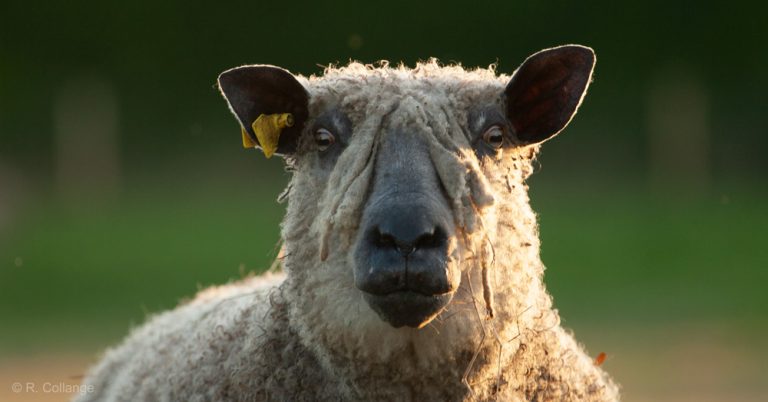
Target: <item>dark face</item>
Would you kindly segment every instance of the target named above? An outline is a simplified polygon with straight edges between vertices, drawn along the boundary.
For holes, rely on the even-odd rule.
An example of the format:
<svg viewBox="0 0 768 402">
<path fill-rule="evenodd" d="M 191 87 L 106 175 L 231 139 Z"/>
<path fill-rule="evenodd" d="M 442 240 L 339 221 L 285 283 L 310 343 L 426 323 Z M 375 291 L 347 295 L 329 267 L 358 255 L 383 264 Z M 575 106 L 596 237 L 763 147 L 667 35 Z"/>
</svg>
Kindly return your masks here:
<svg viewBox="0 0 768 402">
<path fill-rule="evenodd" d="M 354 249 L 354 277 L 356 287 L 362 292 L 367 303 L 385 321 L 395 327 L 406 326 L 420 328 L 439 315 L 452 300 L 460 285 L 463 269 L 460 237 L 462 230 L 455 221 L 450 200 L 430 153 L 428 142 L 434 140 L 429 133 L 413 129 L 399 129 L 387 133 L 376 155 L 375 172 L 372 189 L 364 207 L 359 233 Z M 466 124 L 467 146 L 471 147 L 471 153 L 481 165 L 491 164 L 504 149 L 516 146 L 509 121 L 505 118 L 501 104 L 494 103 L 484 106 L 479 106 L 464 114 L 469 118 Z"/>
<path fill-rule="evenodd" d="M 395 327 L 421 327 L 441 312 L 451 300 L 459 285 L 461 275 L 458 262 L 452 255 L 455 247 L 455 225 L 449 204 L 429 155 L 429 150 L 421 133 L 407 132 L 393 132 L 387 135 L 376 156 L 375 174 L 370 196 L 364 208 L 358 237 L 354 251 L 354 284 L 362 291 L 366 301 L 381 318 Z"/>
</svg>

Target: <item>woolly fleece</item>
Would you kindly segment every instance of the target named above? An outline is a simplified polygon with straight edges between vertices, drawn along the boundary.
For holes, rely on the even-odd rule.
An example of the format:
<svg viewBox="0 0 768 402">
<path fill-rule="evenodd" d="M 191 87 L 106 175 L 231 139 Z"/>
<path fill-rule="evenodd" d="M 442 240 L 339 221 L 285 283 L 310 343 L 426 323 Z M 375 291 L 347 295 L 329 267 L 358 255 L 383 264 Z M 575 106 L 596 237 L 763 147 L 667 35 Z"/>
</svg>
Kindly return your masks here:
<svg viewBox="0 0 768 402">
<path fill-rule="evenodd" d="M 327 68 L 322 76 L 296 77 L 310 94 L 309 117 L 297 154 L 288 159 L 293 175 L 287 190 L 288 204 L 282 230 L 284 245 L 283 274 L 270 274 L 202 292 L 193 301 L 154 317 L 111 351 L 91 370 L 84 383 L 93 385 L 96 392 L 82 396 L 79 401 L 110 401 L 413 400 L 604 401 L 618 400 L 618 388 L 560 325 L 560 319 L 543 284 L 536 217 L 529 205 L 526 181 L 539 145 L 509 147 L 496 154 L 477 157 L 472 147 L 485 118 L 478 106 L 501 108 L 501 94 L 510 78 L 490 68 L 470 70 L 457 66 L 442 66 L 432 59 L 413 68 L 354 64 Z M 417 133 L 428 140 L 431 158 L 452 208 L 458 234 L 452 256 L 461 265 L 462 283 L 452 302 L 435 320 L 422 329 L 390 327 L 371 310 L 354 284 L 352 251 L 372 178 L 378 145 L 402 130 Z M 330 110 L 341 110 L 355 129 L 342 151 L 330 159 L 316 151 L 312 136 L 313 119 Z M 486 300 L 493 298 L 493 318 L 489 317 Z"/>
</svg>

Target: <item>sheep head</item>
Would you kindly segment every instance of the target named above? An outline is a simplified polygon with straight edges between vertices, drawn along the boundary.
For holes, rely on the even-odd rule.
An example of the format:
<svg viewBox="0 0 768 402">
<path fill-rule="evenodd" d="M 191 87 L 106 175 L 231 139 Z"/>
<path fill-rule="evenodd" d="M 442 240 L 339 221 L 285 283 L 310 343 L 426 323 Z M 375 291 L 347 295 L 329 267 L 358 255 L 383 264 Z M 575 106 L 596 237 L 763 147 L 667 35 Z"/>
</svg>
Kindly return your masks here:
<svg viewBox="0 0 768 402">
<path fill-rule="evenodd" d="M 330 356 L 376 356 L 384 361 L 408 347 L 433 355 L 467 348 L 467 339 L 476 339 L 484 320 L 495 318 L 499 335 L 513 337 L 512 324 L 535 326 L 552 304 L 543 286 L 535 214 L 530 210 L 525 182 L 539 144 L 559 133 L 575 114 L 590 82 L 595 60 L 592 49 L 571 45 L 544 50 L 529 57 L 511 77 L 497 74 L 493 69 L 466 70 L 459 66 L 440 66 L 435 60 L 419 64 L 414 68 L 363 65 L 356 62 L 341 68 L 327 68 L 322 76 L 301 77 L 274 66 L 258 65 L 238 67 L 220 74 L 219 87 L 242 126 L 245 144 L 283 155 L 294 173 L 288 191 L 288 209 L 282 230 L 286 250 L 284 266 L 288 274 L 285 290 L 292 293 L 291 319 L 307 343 Z M 259 126 L 259 117 L 289 115 L 291 124 Z M 532 309 L 531 319 L 520 318 Z"/>
</svg>

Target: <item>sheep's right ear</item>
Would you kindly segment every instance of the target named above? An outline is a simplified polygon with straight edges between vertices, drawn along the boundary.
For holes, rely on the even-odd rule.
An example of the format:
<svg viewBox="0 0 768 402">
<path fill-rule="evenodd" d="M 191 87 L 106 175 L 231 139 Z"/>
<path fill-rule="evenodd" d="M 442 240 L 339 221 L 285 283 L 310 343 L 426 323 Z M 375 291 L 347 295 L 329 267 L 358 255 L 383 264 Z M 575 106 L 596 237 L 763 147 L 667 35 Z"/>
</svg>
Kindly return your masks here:
<svg viewBox="0 0 768 402">
<path fill-rule="evenodd" d="M 292 120 L 287 127 L 281 127 L 277 129 L 278 140 L 275 154 L 281 155 L 290 155 L 296 151 L 299 138 L 308 117 L 308 105 L 309 95 L 307 91 L 289 71 L 278 67 L 267 65 L 252 65 L 233 68 L 222 73 L 218 76 L 218 85 L 221 92 L 227 101 L 231 110 L 239 121 L 243 130 L 243 144 L 266 148 L 259 141 L 253 127 L 254 123 L 261 115 L 265 116 L 291 114 Z"/>
</svg>

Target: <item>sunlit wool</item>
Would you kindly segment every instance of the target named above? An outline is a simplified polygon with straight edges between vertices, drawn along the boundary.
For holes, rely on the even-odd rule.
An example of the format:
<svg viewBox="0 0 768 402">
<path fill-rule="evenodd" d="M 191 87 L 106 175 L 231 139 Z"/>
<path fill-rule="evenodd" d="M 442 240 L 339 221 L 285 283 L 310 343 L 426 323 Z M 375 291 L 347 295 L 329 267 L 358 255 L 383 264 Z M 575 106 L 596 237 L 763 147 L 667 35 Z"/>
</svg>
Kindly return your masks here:
<svg viewBox="0 0 768 402">
<path fill-rule="evenodd" d="M 355 126 L 354 135 L 329 172 L 311 148 L 311 135 L 304 135 L 296 156 L 289 159 L 293 173 L 287 192 L 289 205 L 282 226 L 284 274 L 273 274 L 202 292 L 193 301 L 155 317 L 130 335 L 123 345 L 109 351 L 85 380 L 96 389 L 80 400 L 132 401 L 137 400 L 462 400 L 617 400 L 617 387 L 560 325 L 559 317 L 543 284 L 536 217 L 530 207 L 526 183 L 539 145 L 511 147 L 493 156 L 479 159 L 472 150 L 469 114 L 475 105 L 495 103 L 511 77 L 497 74 L 493 68 L 468 70 L 458 66 L 441 66 L 432 59 L 413 68 L 355 64 L 327 68 L 321 77 L 297 77 L 310 93 L 310 119 L 331 108 L 340 108 Z M 451 258 L 461 261 L 462 283 L 455 297 L 446 310 L 424 328 L 393 328 L 370 309 L 354 284 L 352 251 L 371 183 L 378 147 L 388 134 L 401 130 L 425 133 L 429 146 L 429 153 L 454 214 L 458 236 L 451 247 Z"/>
</svg>

